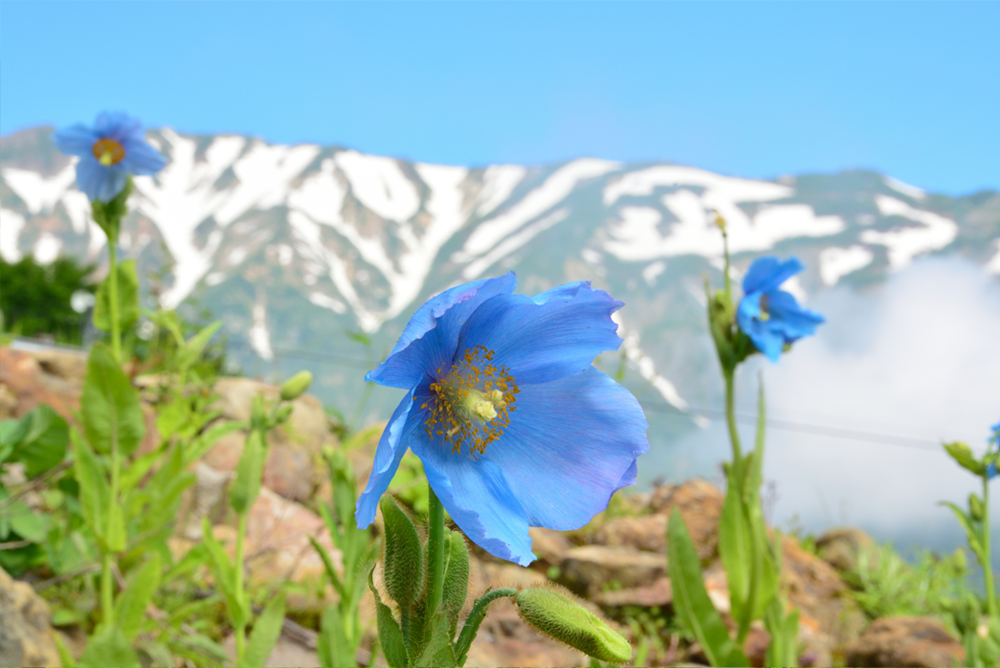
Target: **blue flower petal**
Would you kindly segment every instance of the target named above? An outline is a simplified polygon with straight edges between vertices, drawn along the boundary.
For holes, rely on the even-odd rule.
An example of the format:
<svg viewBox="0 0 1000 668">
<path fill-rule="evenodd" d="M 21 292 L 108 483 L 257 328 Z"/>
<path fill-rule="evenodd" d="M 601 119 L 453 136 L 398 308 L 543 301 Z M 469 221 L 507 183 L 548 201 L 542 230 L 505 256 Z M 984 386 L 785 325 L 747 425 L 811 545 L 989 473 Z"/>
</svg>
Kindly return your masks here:
<svg viewBox="0 0 1000 668">
<path fill-rule="evenodd" d="M 160 171 L 166 164 L 166 159 L 155 149 L 143 140 L 138 141 L 130 140 L 124 143 L 125 156 L 121 164 L 129 173 L 137 175 L 151 175 Z"/>
<path fill-rule="evenodd" d="M 611 495 L 618 489 L 635 481 L 637 456 L 648 450 L 647 425 L 642 409 L 633 395 L 607 375 L 590 366 L 585 371 L 547 383 L 522 387 L 510 423 L 498 440 L 488 445 L 482 459 L 494 462 L 502 471 L 511 490 L 529 515 L 529 524 L 557 530 L 573 530 L 583 526 L 607 507 Z"/>
<path fill-rule="evenodd" d="M 800 272 L 804 269 L 804 265 L 794 255 L 784 262 L 775 256 L 764 256 L 754 261 L 745 276 L 742 285 L 744 294 L 748 295 L 755 292 L 767 292 L 777 288 L 789 278 Z"/>
<path fill-rule="evenodd" d="M 132 138 L 137 135 L 141 139 L 141 131 L 142 125 L 140 120 L 124 112 L 105 111 L 98 114 L 94 126 L 95 133 L 102 137 L 111 138 L 121 142 L 128 138 Z"/>
<path fill-rule="evenodd" d="M 83 157 L 92 156 L 93 145 L 100 138 L 91 129 L 81 124 L 76 125 L 56 131 L 52 135 L 55 145 L 60 152 L 71 155 L 75 155 Z"/>
<path fill-rule="evenodd" d="M 504 295 L 486 302 L 471 316 L 458 341 L 458 352 L 479 344 L 496 353 L 495 360 L 507 367 L 519 387 L 534 383 L 546 383 L 587 369 L 601 351 L 617 349 L 623 340 L 617 335 L 617 325 L 610 316 L 624 305 L 602 290 L 591 289 L 589 282 L 577 282 L 529 298 L 523 295 Z"/>
<path fill-rule="evenodd" d="M 779 360 L 785 341 L 784 337 L 780 331 L 776 330 L 771 320 L 763 321 L 759 319 L 761 314 L 760 303 L 761 293 L 750 293 L 742 299 L 737 308 L 736 318 L 740 329 L 751 339 L 754 344 L 770 361 L 775 362 Z"/>
<path fill-rule="evenodd" d="M 460 331 L 473 312 L 486 301 L 499 295 L 512 293 L 516 285 L 516 276 L 511 272 L 505 276 L 477 281 L 452 288 L 436 296 L 420 307 L 407 324 L 395 347 L 386 360 L 364 378 L 369 382 L 375 382 L 384 386 L 410 389 L 441 368 L 444 376 L 451 367 L 456 351 Z"/>
<path fill-rule="evenodd" d="M 995 478 L 998 474 L 997 468 L 995 463 L 991 462 L 987 467 L 986 471 L 986 475 L 987 479 L 991 479 Z"/>
<path fill-rule="evenodd" d="M 400 461 L 408 448 L 407 444 L 413 431 L 424 424 L 420 415 L 411 416 L 414 392 L 410 391 L 396 408 L 383 433 L 377 448 L 372 470 L 365 489 L 359 497 L 356 504 L 356 516 L 357 528 L 365 530 L 374 520 L 379 501 L 387 489 L 398 468 Z"/>
<path fill-rule="evenodd" d="M 768 293 L 769 302 L 768 310 L 772 318 L 767 324 L 771 324 L 772 328 L 782 333 L 786 343 L 790 343 L 802 337 L 814 334 L 818 325 L 825 322 L 825 318 L 820 314 L 800 306 L 794 296 L 785 291 L 776 290 Z"/>
<path fill-rule="evenodd" d="M 107 167 L 102 167 L 104 173 L 100 182 L 97 199 L 106 203 L 111 201 L 115 197 L 123 190 L 127 179 L 127 172 L 121 163 Z"/>
<path fill-rule="evenodd" d="M 109 202 L 124 188 L 126 177 L 126 172 L 118 166 L 104 167 L 94 158 L 86 156 L 81 158 L 76 167 L 76 177 L 78 185 L 91 201 L 98 201 Z"/>
<path fill-rule="evenodd" d="M 497 557 L 526 566 L 536 558 L 532 552 L 527 513 L 509 487 L 503 471 L 494 463 L 483 457 L 471 457 L 467 451 L 452 453 L 450 448 L 428 438 L 424 432 L 415 431 L 409 445 L 421 459 L 429 483 L 451 517 L 470 540 Z"/>
</svg>

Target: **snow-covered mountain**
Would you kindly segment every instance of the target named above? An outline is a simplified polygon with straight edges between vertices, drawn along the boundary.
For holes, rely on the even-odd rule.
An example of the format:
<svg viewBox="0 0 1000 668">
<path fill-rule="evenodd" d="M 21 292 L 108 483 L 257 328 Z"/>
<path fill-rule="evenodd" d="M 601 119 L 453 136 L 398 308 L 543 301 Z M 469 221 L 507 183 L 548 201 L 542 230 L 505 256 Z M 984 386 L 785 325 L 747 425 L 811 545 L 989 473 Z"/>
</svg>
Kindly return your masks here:
<svg viewBox="0 0 1000 668">
<path fill-rule="evenodd" d="M 415 163 L 327 145 L 270 145 L 258 139 L 234 135 L 186 136 L 165 128 L 148 135 L 170 162 L 157 177 L 139 177 L 121 237 L 123 255 L 137 259 L 148 288 L 147 270 L 169 268 L 160 299 L 171 307 L 193 298 L 222 318 L 236 345 L 231 351 L 246 371 L 267 374 L 312 367 L 323 399 L 350 409 L 360 389 L 362 350 L 344 332 L 359 329 L 374 337 L 377 352 L 390 347 L 415 308 L 432 294 L 460 282 L 516 270 L 521 291 L 531 294 L 569 280 L 589 280 L 628 303 L 618 317 L 629 371 L 626 382 L 641 396 L 685 408 L 685 397 L 702 395 L 711 354 L 704 324 L 704 274 L 719 284 L 722 246 L 713 211 L 725 216 L 738 270 L 762 253 L 797 254 L 809 268 L 789 286 L 803 296 L 842 283 L 861 290 L 929 253 L 959 253 L 1000 276 L 1000 192 L 986 191 L 958 198 L 932 194 L 868 170 L 753 181 L 667 163 L 626 164 L 590 158 L 540 167 L 502 165 L 474 168 Z M 39 127 L 0 138 L 0 253 L 10 261 L 30 252 L 43 261 L 65 254 L 100 262 L 105 240 L 90 218 L 88 201 L 74 186 L 74 162 L 54 149 L 50 128 Z"/>
</svg>

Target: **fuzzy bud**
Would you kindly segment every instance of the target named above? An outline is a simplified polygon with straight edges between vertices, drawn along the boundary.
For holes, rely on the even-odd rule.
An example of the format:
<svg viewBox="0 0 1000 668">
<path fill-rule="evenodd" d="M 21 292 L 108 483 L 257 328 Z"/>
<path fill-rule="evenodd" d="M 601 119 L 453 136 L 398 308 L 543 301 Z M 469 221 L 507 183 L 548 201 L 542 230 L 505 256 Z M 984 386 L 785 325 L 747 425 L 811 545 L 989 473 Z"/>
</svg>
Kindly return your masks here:
<svg viewBox="0 0 1000 668">
<path fill-rule="evenodd" d="M 630 661 L 632 657 L 632 649 L 628 641 L 595 615 L 565 594 L 553 588 L 532 588 L 522 591 L 515 600 L 523 620 L 540 632 L 601 661 L 620 664 Z"/>
<path fill-rule="evenodd" d="M 275 415 L 274 420 L 274 424 L 278 425 L 282 424 L 287 421 L 293 411 L 294 407 L 291 405 L 284 405 L 278 409 Z"/>
<path fill-rule="evenodd" d="M 416 528 L 412 520 L 398 505 L 392 496 L 384 494 L 379 504 L 383 517 L 385 528 L 385 542 L 383 566 L 384 572 L 383 577 L 388 594 L 401 608 L 406 609 L 419 598 L 424 578 L 423 548 Z"/>
<path fill-rule="evenodd" d="M 299 397 L 308 389 L 312 382 L 313 377 L 310 371 L 301 371 L 288 379 L 281 387 L 280 396 L 282 401 L 290 401 Z"/>
<path fill-rule="evenodd" d="M 985 515 L 983 501 L 974 493 L 970 493 L 968 501 L 969 505 L 970 515 L 974 521 L 982 521 Z"/>
</svg>

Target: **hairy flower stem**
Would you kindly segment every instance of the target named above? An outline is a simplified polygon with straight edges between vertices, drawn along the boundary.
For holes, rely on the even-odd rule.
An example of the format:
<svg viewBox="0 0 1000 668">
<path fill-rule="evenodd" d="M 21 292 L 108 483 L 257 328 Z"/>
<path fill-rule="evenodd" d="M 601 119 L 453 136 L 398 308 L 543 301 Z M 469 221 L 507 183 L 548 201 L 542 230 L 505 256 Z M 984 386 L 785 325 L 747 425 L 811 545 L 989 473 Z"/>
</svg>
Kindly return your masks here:
<svg viewBox="0 0 1000 668">
<path fill-rule="evenodd" d="M 429 509 L 428 518 L 429 524 L 428 547 L 429 573 L 428 583 L 429 593 L 425 615 L 425 620 L 430 623 L 441 604 L 443 597 L 444 573 L 444 508 L 433 489 L 429 486 Z"/>
<path fill-rule="evenodd" d="M 982 564 L 984 576 L 984 580 L 987 596 L 987 606 L 988 614 L 992 617 L 996 616 L 998 612 L 996 593 L 993 578 L 990 548 L 989 499 L 988 495 L 989 479 L 988 475 L 983 475 L 983 507 L 982 530 L 982 539 L 984 559 Z"/>
<path fill-rule="evenodd" d="M 116 240 L 108 237 L 109 261 L 108 294 L 109 300 L 109 314 L 110 318 L 113 356 L 118 363 L 122 363 L 119 303 L 118 298 L 118 279 L 116 267 Z"/>
<path fill-rule="evenodd" d="M 241 603 L 246 599 L 243 585 L 243 573 L 244 541 L 247 524 L 247 513 L 240 513 L 238 522 L 234 562 L 235 566 L 235 592 Z M 235 665 L 239 666 L 243 665 L 246 640 L 246 620 L 241 618 L 235 628 L 236 648 L 236 660 Z"/>
<path fill-rule="evenodd" d="M 726 391 L 726 409 L 727 423 L 731 441 L 733 454 L 733 465 L 739 473 L 742 469 L 742 465 L 743 461 L 739 435 L 736 422 L 735 413 L 734 386 L 734 378 L 735 370 L 724 369 L 724 375 Z M 743 479 L 740 475 L 737 479 Z"/>
</svg>

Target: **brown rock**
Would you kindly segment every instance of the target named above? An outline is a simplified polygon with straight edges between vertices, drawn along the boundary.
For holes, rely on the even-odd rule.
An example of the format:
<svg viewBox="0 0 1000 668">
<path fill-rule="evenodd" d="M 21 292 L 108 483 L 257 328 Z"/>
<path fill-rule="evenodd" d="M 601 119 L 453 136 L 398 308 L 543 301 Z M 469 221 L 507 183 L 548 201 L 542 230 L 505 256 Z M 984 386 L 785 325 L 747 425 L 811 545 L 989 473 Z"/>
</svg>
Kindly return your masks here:
<svg viewBox="0 0 1000 668">
<path fill-rule="evenodd" d="M 9 392 L 16 400 L 11 417 L 20 417 L 29 412 L 42 403 L 47 404 L 66 419 L 73 420 L 72 411 L 78 409 L 80 396 L 82 389 L 82 379 L 72 382 L 46 371 L 31 352 L 4 347 L 0 347 L 0 375 Z"/>
<path fill-rule="evenodd" d="M 17 413 L 18 399 L 5 383 L 0 382 L 0 419 L 9 419 L 14 417 Z"/>
<path fill-rule="evenodd" d="M 848 527 L 834 529 L 824 533 L 816 540 L 816 544 L 819 556 L 825 561 L 839 571 L 850 571 L 856 569 L 859 552 L 874 547 L 874 540 L 860 529 Z"/>
<path fill-rule="evenodd" d="M 662 514 L 635 517 L 624 517 L 614 518 L 600 527 L 592 539 L 594 543 L 614 547 L 627 547 L 662 554 L 666 554 L 666 538 L 667 516 Z"/>
<path fill-rule="evenodd" d="M 672 605 L 672 588 L 669 578 L 661 577 L 648 585 L 635 588 L 616 590 L 610 590 L 599 592 L 594 599 L 600 606 L 611 607 L 638 606 L 644 607 L 663 606 Z"/>
<path fill-rule="evenodd" d="M 552 565 L 558 565 L 572 546 L 564 533 L 539 527 L 530 527 L 529 534 L 532 538 L 532 550 L 540 562 Z"/>
<path fill-rule="evenodd" d="M 0 567 L 0 666 L 51 666 L 62 665 L 54 640 L 53 630 L 50 624 L 51 615 L 47 605 L 28 584 L 14 580 Z"/>
<path fill-rule="evenodd" d="M 616 583 L 625 589 L 647 586 L 666 575 L 666 558 L 661 555 L 635 551 L 626 548 L 590 545 L 571 549 L 560 566 L 561 571 L 560 582 L 576 593 L 594 598 L 607 584 Z"/>
<path fill-rule="evenodd" d="M 40 349 L 32 353 L 43 371 L 59 378 L 73 385 L 82 387 L 87 367 L 88 353 L 82 350 L 78 351 L 52 348 L 54 349 Z"/>
<path fill-rule="evenodd" d="M 673 508 L 677 507 L 690 533 L 700 559 L 705 563 L 718 554 L 718 526 L 724 500 L 723 493 L 704 479 L 692 479 L 680 485 L 659 487 L 653 493 L 649 503 L 649 508 L 656 513 L 669 517 Z"/>
<path fill-rule="evenodd" d="M 964 651 L 961 643 L 950 635 L 941 623 L 931 617 L 890 617 L 875 620 L 846 650 L 847 664 L 854 666 L 885 666 L 914 667 L 918 666 L 943 667 L 963 665 Z"/>
</svg>

